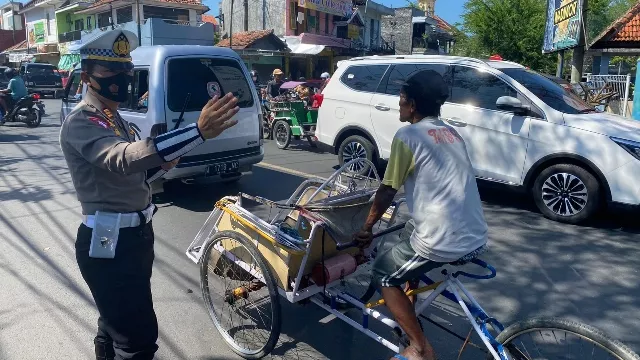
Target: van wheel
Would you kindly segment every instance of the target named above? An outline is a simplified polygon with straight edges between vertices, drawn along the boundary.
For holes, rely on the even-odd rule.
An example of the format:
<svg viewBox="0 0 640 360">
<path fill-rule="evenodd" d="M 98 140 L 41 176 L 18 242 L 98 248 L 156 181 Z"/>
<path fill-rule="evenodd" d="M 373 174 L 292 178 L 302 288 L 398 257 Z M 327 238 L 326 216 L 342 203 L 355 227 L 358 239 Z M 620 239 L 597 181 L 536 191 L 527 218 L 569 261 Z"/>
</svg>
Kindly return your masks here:
<svg viewBox="0 0 640 360">
<path fill-rule="evenodd" d="M 372 143 L 367 139 L 359 135 L 355 135 L 346 138 L 339 147 L 338 155 L 339 163 L 341 167 L 348 162 L 359 158 L 368 160 L 372 162 L 374 161 L 374 148 Z M 367 175 L 370 170 L 370 166 L 363 162 L 355 162 L 348 167 L 347 171 L 361 175 Z"/>
<path fill-rule="evenodd" d="M 565 223 L 576 224 L 586 220 L 593 215 L 599 209 L 601 198 L 601 187 L 596 177 L 580 166 L 569 164 L 555 164 L 542 171 L 535 180 L 532 191 L 535 203 L 544 216 L 552 220 Z"/>
<path fill-rule="evenodd" d="M 290 145 L 291 141 L 291 129 L 288 123 L 283 120 L 279 120 L 274 124 L 273 129 L 273 137 L 279 149 L 286 149 Z"/>
</svg>

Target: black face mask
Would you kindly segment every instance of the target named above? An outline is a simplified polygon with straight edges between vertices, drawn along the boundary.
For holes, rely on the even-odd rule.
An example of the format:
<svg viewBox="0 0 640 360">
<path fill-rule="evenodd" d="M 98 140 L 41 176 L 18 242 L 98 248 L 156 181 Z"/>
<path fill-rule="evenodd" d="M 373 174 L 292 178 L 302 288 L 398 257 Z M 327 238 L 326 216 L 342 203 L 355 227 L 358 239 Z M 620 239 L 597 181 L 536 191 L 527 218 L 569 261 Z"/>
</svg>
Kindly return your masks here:
<svg viewBox="0 0 640 360">
<path fill-rule="evenodd" d="M 115 102 L 123 102 L 127 100 L 128 96 L 128 86 L 132 81 L 133 77 L 125 73 L 120 73 L 110 77 L 100 78 L 88 75 L 93 79 L 99 84 L 100 88 L 101 89 L 97 89 L 92 86 L 90 87 L 93 89 L 100 95 L 106 98 Z M 114 93 L 109 90 L 110 85 L 116 85 L 118 89 L 117 93 Z"/>
</svg>

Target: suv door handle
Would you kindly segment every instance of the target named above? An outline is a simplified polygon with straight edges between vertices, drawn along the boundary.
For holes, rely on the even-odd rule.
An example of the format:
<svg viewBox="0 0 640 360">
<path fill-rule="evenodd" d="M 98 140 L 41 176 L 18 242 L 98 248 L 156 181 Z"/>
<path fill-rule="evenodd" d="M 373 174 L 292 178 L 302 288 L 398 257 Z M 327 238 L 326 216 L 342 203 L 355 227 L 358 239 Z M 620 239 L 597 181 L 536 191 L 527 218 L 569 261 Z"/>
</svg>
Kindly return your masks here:
<svg viewBox="0 0 640 360">
<path fill-rule="evenodd" d="M 377 110 L 384 111 L 389 111 L 390 109 L 391 108 L 383 104 L 377 104 L 374 106 Z"/>
<path fill-rule="evenodd" d="M 447 118 L 444 120 L 446 120 L 455 126 L 465 126 L 468 124 L 456 116 L 451 118 Z"/>
</svg>

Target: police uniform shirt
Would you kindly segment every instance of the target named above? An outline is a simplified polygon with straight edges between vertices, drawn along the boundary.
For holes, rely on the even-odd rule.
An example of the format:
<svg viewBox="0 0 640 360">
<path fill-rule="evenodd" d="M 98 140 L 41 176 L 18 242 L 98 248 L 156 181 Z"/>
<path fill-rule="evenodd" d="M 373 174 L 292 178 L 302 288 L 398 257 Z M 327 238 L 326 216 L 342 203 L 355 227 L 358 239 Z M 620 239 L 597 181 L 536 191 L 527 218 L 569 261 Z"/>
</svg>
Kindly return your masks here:
<svg viewBox="0 0 640 360">
<path fill-rule="evenodd" d="M 98 211 L 126 213 L 144 210 L 151 203 L 151 191 L 147 183 L 159 177 L 165 172 L 158 169 L 162 164 L 177 159 L 205 141 L 195 123 L 158 136 L 137 141 L 131 128 L 118 114 L 110 114 L 91 92 L 87 92 L 84 99 L 67 117 L 63 123 L 60 134 L 60 144 L 84 215 L 91 215 Z M 108 36 L 115 37 L 131 32 L 118 30 Z"/>
</svg>

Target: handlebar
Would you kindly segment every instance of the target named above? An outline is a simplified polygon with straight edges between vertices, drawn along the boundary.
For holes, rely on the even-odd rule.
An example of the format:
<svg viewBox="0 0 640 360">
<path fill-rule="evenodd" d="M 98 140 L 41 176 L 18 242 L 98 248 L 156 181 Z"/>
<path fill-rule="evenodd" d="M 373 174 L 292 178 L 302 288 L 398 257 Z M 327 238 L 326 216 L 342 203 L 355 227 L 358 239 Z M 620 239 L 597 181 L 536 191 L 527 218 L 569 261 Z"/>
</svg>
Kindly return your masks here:
<svg viewBox="0 0 640 360">
<path fill-rule="evenodd" d="M 469 262 L 477 265 L 490 271 L 490 274 L 484 275 L 473 274 L 462 271 L 458 271 L 452 274 L 453 277 L 463 276 L 474 279 L 490 279 L 495 277 L 497 273 L 496 269 L 491 265 L 487 263 L 482 260 L 475 258 Z"/>
<path fill-rule="evenodd" d="M 405 221 L 404 223 L 398 224 L 381 231 L 373 235 L 372 239 L 374 239 L 388 234 L 402 229 L 405 227 L 406 223 Z M 358 244 L 358 242 L 354 240 L 347 243 L 339 244 L 335 247 L 339 251 L 352 247 L 356 247 Z"/>
</svg>

